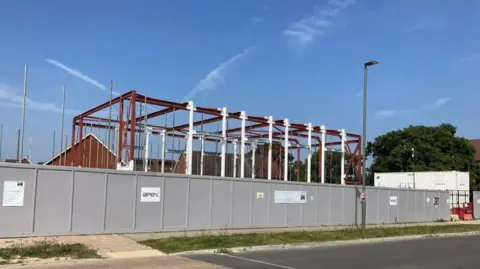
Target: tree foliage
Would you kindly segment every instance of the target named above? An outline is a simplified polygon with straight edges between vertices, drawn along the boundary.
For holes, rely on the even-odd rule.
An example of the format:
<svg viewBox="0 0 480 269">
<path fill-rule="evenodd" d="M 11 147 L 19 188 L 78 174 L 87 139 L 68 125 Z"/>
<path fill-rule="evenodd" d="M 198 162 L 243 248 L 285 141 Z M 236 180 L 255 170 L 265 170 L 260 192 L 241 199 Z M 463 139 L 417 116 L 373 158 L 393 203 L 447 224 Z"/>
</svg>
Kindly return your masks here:
<svg viewBox="0 0 480 269">
<path fill-rule="evenodd" d="M 450 124 L 442 124 L 436 127 L 420 126 L 410 126 L 401 130 L 392 131 L 380 136 L 376 137 L 374 142 L 367 143 L 367 155 L 373 157 L 370 169 L 371 172 L 390 172 L 413 171 L 470 171 L 480 175 L 479 167 L 475 164 L 474 159 L 475 150 L 468 142 L 468 140 L 462 137 L 456 137 L 456 128 Z M 414 156 L 412 156 L 412 149 L 414 149 Z"/>
</svg>

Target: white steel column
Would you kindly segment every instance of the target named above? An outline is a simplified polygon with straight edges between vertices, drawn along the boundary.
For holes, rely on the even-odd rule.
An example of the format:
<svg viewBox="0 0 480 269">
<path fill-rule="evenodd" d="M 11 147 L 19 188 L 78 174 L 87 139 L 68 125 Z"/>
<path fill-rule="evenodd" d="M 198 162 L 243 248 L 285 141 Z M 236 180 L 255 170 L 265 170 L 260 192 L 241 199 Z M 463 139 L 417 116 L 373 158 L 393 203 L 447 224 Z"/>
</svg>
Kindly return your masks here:
<svg viewBox="0 0 480 269">
<path fill-rule="evenodd" d="M 345 144 L 346 134 L 344 129 L 342 129 L 340 133 L 341 141 L 341 168 L 340 166 L 341 172 L 341 185 L 345 185 Z"/>
<path fill-rule="evenodd" d="M 274 117 L 270 116 L 268 118 L 268 125 L 269 123 L 268 132 L 269 132 L 268 135 L 269 144 L 268 151 L 268 166 L 267 179 L 270 180 L 271 180 L 272 174 L 272 156 L 273 138 L 273 118 Z"/>
<path fill-rule="evenodd" d="M 288 181 L 288 163 L 289 137 L 289 133 L 288 135 L 289 129 L 289 123 L 288 119 L 284 119 L 285 132 L 284 136 L 285 140 L 284 143 L 284 181 Z"/>
<path fill-rule="evenodd" d="M 325 145 L 326 131 L 325 126 L 321 126 L 320 128 L 321 134 L 321 147 L 320 151 L 321 157 L 321 166 L 320 164 L 321 172 L 321 183 L 325 183 L 325 152 L 326 150 Z"/>
<path fill-rule="evenodd" d="M 307 125 L 308 136 L 307 137 L 308 141 L 307 143 L 308 147 L 307 166 L 307 182 L 311 182 L 311 166 L 312 148 L 312 143 L 311 139 L 312 131 L 312 125 L 313 124 L 309 123 Z"/>
<path fill-rule="evenodd" d="M 245 131 L 246 125 L 246 119 L 247 119 L 245 111 L 241 111 L 240 117 L 242 121 L 241 124 L 241 139 L 240 144 L 241 142 L 240 149 L 241 153 L 240 151 L 241 156 L 240 157 L 241 161 L 240 168 L 240 177 L 243 178 L 245 177 L 245 151 L 246 135 Z"/>
<path fill-rule="evenodd" d="M 163 129 L 161 134 L 162 136 L 162 150 L 161 155 L 162 159 L 161 168 L 161 173 L 164 173 L 165 171 L 165 165 L 166 159 L 165 161 L 166 155 L 165 156 L 166 148 L 166 131 L 164 130 Z"/>
<path fill-rule="evenodd" d="M 221 163 L 221 177 L 225 177 L 225 167 L 227 144 L 227 114 L 228 116 L 226 107 L 223 107 L 222 110 L 222 144 Z"/>
<path fill-rule="evenodd" d="M 252 149 L 252 166 L 251 164 L 252 170 L 251 168 L 252 172 L 251 175 L 252 179 L 255 179 L 255 163 L 256 147 L 256 143 L 254 140 L 252 144 L 251 143 Z"/>
<path fill-rule="evenodd" d="M 147 172 L 148 172 L 148 168 L 149 152 L 149 143 L 150 139 L 151 129 L 146 126 L 145 127 L 145 146 L 144 167 L 144 171 Z"/>
<path fill-rule="evenodd" d="M 193 126 L 194 116 L 194 106 L 193 101 L 189 101 L 188 104 L 187 108 L 189 111 L 189 125 L 188 132 L 187 145 L 186 172 L 187 175 L 191 175 L 192 173 L 193 151 L 193 138 L 194 130 Z"/>
<path fill-rule="evenodd" d="M 237 165 L 237 140 L 235 140 L 237 139 L 233 140 L 233 156 L 234 154 L 233 159 L 233 175 L 234 179 L 236 177 Z"/>
<path fill-rule="evenodd" d="M 200 175 L 203 175 L 204 153 L 204 136 L 202 135 L 200 139 L 201 139 L 201 146 L 200 163 Z"/>
</svg>

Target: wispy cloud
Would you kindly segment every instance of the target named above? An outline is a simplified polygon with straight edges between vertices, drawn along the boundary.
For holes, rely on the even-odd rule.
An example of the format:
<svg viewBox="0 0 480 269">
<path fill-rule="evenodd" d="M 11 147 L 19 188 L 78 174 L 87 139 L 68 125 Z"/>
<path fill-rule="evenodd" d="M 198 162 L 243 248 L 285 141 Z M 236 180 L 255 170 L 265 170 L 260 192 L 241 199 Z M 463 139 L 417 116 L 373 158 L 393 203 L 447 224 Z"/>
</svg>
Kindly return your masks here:
<svg viewBox="0 0 480 269">
<path fill-rule="evenodd" d="M 474 53 L 476 54 L 472 54 L 461 57 L 456 61 L 460 63 L 475 62 L 480 61 L 480 53 Z"/>
<path fill-rule="evenodd" d="M 381 110 L 375 113 L 375 118 L 380 119 L 386 119 L 394 117 L 398 115 L 399 113 L 399 111 L 395 110 Z"/>
<path fill-rule="evenodd" d="M 437 20 L 429 19 L 423 19 L 412 25 L 402 30 L 402 32 L 407 33 L 409 33 L 419 31 L 436 31 L 442 28 L 443 24 Z"/>
<path fill-rule="evenodd" d="M 237 62 L 242 58 L 255 49 L 256 48 L 252 47 L 245 49 L 240 53 L 235 55 L 226 61 L 220 64 L 212 70 L 192 88 L 192 90 L 183 98 L 183 102 L 193 100 L 196 95 L 200 92 L 207 90 L 211 90 L 217 88 L 220 84 L 224 82 L 227 74 L 230 69 L 232 69 L 236 62 Z"/>
<path fill-rule="evenodd" d="M 80 71 L 74 68 L 68 66 L 56 60 L 52 59 L 48 58 L 50 59 L 45 59 L 46 62 L 55 66 L 78 78 L 98 88 L 107 92 L 111 91 L 104 85 L 97 80 L 88 76 L 84 74 Z M 116 92 L 113 92 L 114 95 L 120 95 Z"/>
<path fill-rule="evenodd" d="M 263 20 L 259 17 L 252 17 L 251 19 L 250 17 L 250 22 L 255 23 L 259 23 Z"/>
<path fill-rule="evenodd" d="M 333 26 L 335 17 L 339 15 L 341 11 L 355 3 L 355 0 L 331 0 L 323 7 L 315 9 L 313 14 L 292 24 L 282 32 L 290 43 L 299 46 L 303 46 L 312 42 L 316 36 L 323 35 L 329 27 Z"/>
<path fill-rule="evenodd" d="M 20 108 L 23 107 L 23 95 L 17 90 L 5 84 L 0 83 L 0 106 L 4 106 Z M 62 108 L 58 106 L 53 103 L 36 101 L 32 99 L 27 97 L 26 102 L 26 109 L 44 112 L 62 113 Z M 65 114 L 79 114 L 82 112 L 75 110 L 65 109 Z"/>
<path fill-rule="evenodd" d="M 450 98 L 452 97 L 441 97 L 432 102 L 428 103 L 423 106 L 424 109 L 431 110 L 437 109 L 443 106 L 452 99 Z"/>
</svg>

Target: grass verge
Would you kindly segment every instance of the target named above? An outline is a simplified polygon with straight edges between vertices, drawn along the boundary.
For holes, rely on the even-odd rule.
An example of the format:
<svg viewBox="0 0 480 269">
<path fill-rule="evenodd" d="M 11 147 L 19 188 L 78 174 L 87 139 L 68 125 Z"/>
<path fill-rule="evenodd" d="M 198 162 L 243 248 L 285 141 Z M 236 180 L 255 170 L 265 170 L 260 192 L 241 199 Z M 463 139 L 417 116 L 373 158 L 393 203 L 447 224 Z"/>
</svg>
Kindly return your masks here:
<svg viewBox="0 0 480 269">
<path fill-rule="evenodd" d="M 458 233 L 465 232 L 480 231 L 480 225 L 462 225 L 458 225 L 390 227 L 384 228 L 369 228 L 364 230 L 351 228 L 338 230 L 324 231 L 310 231 L 271 233 L 228 234 L 215 234 L 201 233 L 197 236 L 191 237 L 175 237 L 141 241 L 141 243 L 166 253 L 173 253 L 187 251 L 207 249 L 226 249 L 236 247 L 246 247 L 268 245 L 276 245 L 300 243 L 319 242 L 387 237 L 414 235 L 425 235 L 445 233 Z"/>
<path fill-rule="evenodd" d="M 63 243 L 59 243 L 53 240 L 45 240 L 43 241 L 38 241 L 31 243 L 21 243 L 13 244 L 5 248 L 0 248 L 0 264 L 18 263 L 25 259 L 30 258 L 46 259 L 51 258 L 57 258 L 62 257 L 76 259 L 101 258 L 97 251 L 90 248 L 85 245 L 76 243 L 72 244 Z"/>
</svg>

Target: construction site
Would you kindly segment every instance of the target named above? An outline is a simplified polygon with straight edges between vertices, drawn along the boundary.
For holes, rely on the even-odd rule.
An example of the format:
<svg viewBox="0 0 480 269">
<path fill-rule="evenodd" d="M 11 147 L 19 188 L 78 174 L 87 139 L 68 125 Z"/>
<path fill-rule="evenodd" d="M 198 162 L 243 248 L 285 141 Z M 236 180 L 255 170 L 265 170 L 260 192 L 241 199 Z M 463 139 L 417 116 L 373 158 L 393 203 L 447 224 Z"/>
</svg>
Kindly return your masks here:
<svg viewBox="0 0 480 269">
<path fill-rule="evenodd" d="M 288 119 L 277 119 L 272 116 L 260 116 L 244 111 L 230 112 L 227 107 L 217 108 L 210 108 L 198 106 L 192 102 L 178 103 L 162 100 L 141 94 L 132 90 L 109 100 L 74 117 L 72 121 L 71 145 L 62 150 L 43 164 L 53 165 L 154 172 L 241 178 L 345 184 L 361 184 L 361 136 L 349 133 L 342 129 L 330 129 L 316 123 L 302 123 L 292 122 Z"/>
</svg>

